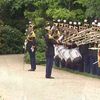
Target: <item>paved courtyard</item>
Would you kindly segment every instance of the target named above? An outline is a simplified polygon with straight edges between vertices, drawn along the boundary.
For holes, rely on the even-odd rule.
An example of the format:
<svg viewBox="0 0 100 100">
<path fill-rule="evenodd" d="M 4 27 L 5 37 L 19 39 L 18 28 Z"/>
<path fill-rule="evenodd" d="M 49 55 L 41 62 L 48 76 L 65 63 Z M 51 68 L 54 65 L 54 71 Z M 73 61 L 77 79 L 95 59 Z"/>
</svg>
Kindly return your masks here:
<svg viewBox="0 0 100 100">
<path fill-rule="evenodd" d="M 52 75 L 56 78 L 54 79 L 45 79 L 45 67 L 43 66 L 37 65 L 37 70 L 34 72 L 30 72 L 26 70 L 30 69 L 30 65 L 24 63 L 23 60 L 23 55 L 1 55 L 0 58 L 0 99 L 3 100 L 100 100 L 100 80 L 98 79 L 87 77 L 80 75 L 72 74 L 72 73 L 60 70 L 54 69 Z"/>
</svg>

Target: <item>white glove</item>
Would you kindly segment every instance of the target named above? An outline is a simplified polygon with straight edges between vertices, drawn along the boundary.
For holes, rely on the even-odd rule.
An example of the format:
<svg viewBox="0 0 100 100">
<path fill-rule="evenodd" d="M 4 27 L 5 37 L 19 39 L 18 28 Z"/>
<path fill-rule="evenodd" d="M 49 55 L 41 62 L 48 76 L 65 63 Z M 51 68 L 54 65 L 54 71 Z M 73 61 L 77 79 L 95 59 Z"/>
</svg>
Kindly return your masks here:
<svg viewBox="0 0 100 100">
<path fill-rule="evenodd" d="M 34 52 L 34 48 L 32 47 L 31 46 L 31 51 Z"/>
</svg>

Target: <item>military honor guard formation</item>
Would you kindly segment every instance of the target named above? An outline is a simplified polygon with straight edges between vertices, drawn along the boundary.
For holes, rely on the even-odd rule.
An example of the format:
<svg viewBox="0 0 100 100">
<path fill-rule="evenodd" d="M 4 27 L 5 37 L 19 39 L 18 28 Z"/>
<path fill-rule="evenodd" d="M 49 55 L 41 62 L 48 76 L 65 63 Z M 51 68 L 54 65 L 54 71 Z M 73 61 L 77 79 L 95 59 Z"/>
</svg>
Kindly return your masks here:
<svg viewBox="0 0 100 100">
<path fill-rule="evenodd" d="M 78 22 L 62 20 L 58 19 L 59 20 L 53 20 L 52 23 L 47 23 L 46 27 L 45 28 L 47 34 L 45 34 L 44 38 L 46 45 L 45 55 L 46 61 L 46 72 L 45 77 L 48 78 L 54 78 L 51 76 L 53 64 L 55 64 L 55 66 L 63 68 L 70 68 L 70 69 L 82 72 L 90 73 L 96 75 L 100 75 L 100 23 L 98 20 L 94 20 L 91 24 L 86 18 L 84 21 L 85 22 Z M 30 20 L 29 25 L 29 26 L 27 30 L 27 39 L 25 40 L 25 44 L 26 48 L 29 53 L 30 57 L 31 69 L 28 71 L 35 71 L 36 69 L 36 62 L 35 55 L 37 43 L 36 42 L 36 35 L 34 32 L 34 26 Z"/>
</svg>

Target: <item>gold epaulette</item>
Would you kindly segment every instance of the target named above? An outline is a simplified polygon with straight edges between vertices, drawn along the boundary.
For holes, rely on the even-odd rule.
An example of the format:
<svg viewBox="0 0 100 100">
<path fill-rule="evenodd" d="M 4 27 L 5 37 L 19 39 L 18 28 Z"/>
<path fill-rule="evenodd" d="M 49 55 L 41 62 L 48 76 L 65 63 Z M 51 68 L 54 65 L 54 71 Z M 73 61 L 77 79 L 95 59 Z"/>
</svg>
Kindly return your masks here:
<svg viewBox="0 0 100 100">
<path fill-rule="evenodd" d="M 49 38 L 49 39 L 53 39 L 53 36 L 49 35 L 48 34 Z"/>
<path fill-rule="evenodd" d="M 34 38 L 30 35 L 28 35 L 27 38 L 28 41 L 32 41 L 33 39 Z"/>
<path fill-rule="evenodd" d="M 31 37 L 36 37 L 35 32 L 34 34 L 34 30 L 31 35 Z"/>
</svg>

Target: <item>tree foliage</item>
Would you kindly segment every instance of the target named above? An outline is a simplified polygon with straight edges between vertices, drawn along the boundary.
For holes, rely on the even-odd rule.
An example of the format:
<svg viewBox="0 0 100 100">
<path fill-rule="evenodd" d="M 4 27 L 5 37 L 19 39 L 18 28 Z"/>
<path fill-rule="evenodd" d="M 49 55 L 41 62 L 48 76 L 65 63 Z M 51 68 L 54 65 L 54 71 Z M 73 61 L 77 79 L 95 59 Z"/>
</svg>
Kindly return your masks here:
<svg viewBox="0 0 100 100">
<path fill-rule="evenodd" d="M 100 18 L 100 10 L 99 12 L 100 8 L 100 0 L 77 0 L 76 2 L 80 4 L 85 7 L 86 7 L 85 16 L 87 17 L 96 18 Z"/>
<path fill-rule="evenodd" d="M 23 39 L 23 34 L 18 30 L 9 26 L 5 25 L 6 26 L 0 26 L 0 54 L 10 54 L 15 53 L 13 54 L 18 53 L 22 53 L 23 41 L 24 37 Z"/>
<path fill-rule="evenodd" d="M 8 17 L 6 16 L 15 17 L 13 16 L 17 17 L 20 16 L 20 17 L 22 16 L 29 19 L 33 20 L 33 22 L 35 22 L 35 18 L 40 19 L 50 20 L 55 19 L 61 18 L 62 19 L 70 19 L 81 20 L 87 17 L 91 17 L 92 18 L 96 17 L 100 17 L 100 11 L 99 13 L 100 7 L 100 0 L 0 0 L 0 7 L 2 10 L 0 11 L 0 15 L 1 17 L 3 13 L 3 18 L 4 16 Z"/>
<path fill-rule="evenodd" d="M 35 30 L 38 37 L 39 38 L 40 38 L 45 34 L 44 27 L 47 21 L 51 22 L 54 18 L 55 20 L 60 19 L 62 19 L 78 21 L 83 20 L 85 18 L 89 18 L 93 19 L 96 18 L 100 18 L 100 0 L 0 0 L 0 25 L 9 25 L 14 28 L 16 28 L 20 31 L 24 32 L 26 25 L 28 22 L 28 20 L 32 20 L 32 23 L 33 21 L 36 27 L 36 30 Z M 43 41 L 42 44 L 41 44 L 41 40 L 37 43 L 42 45 L 43 45 Z M 38 51 L 42 52 L 39 48 Z"/>
</svg>

